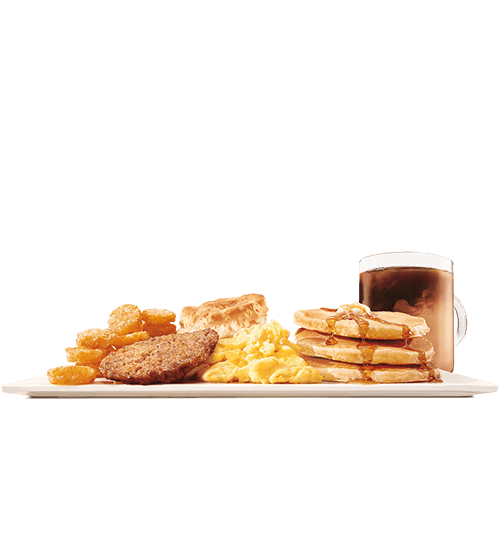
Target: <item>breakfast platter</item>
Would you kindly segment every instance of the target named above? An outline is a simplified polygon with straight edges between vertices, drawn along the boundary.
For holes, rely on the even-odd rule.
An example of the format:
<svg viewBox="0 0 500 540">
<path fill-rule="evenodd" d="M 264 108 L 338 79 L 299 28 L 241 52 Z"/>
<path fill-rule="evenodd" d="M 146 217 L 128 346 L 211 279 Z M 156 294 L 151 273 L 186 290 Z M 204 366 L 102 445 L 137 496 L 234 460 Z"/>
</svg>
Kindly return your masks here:
<svg viewBox="0 0 500 540">
<path fill-rule="evenodd" d="M 442 372 L 442 382 L 438 383 L 433 382 L 408 384 L 372 384 L 323 382 L 316 384 L 288 384 L 216 383 L 192 382 L 146 385 L 131 385 L 118 383 L 104 379 L 98 379 L 91 385 L 54 385 L 49 383 L 46 376 L 42 376 L 2 385 L 3 392 L 23 395 L 35 398 L 212 398 L 230 398 L 319 397 L 469 397 L 479 394 L 495 392 L 499 389 L 496 385 L 454 373 Z"/>
<path fill-rule="evenodd" d="M 424 318 L 403 312 L 372 311 L 367 305 L 356 302 L 335 308 L 319 308 L 295 310 L 294 321 L 298 328 L 294 335 L 275 320 L 267 321 L 268 309 L 264 295 L 251 293 L 239 297 L 218 299 L 195 306 L 184 307 L 176 325 L 176 313 L 167 309 L 150 308 L 143 310 L 132 304 L 123 304 L 110 313 L 107 328 L 92 328 L 77 333 L 75 346 L 66 348 L 67 365 L 50 368 L 46 375 L 2 386 L 4 392 L 36 397 L 79 398 L 102 397 L 219 397 L 464 397 L 497 391 L 498 386 L 460 375 L 436 363 L 433 343 L 424 337 L 431 331 Z M 439 352 L 447 352 L 443 345 Z"/>
</svg>

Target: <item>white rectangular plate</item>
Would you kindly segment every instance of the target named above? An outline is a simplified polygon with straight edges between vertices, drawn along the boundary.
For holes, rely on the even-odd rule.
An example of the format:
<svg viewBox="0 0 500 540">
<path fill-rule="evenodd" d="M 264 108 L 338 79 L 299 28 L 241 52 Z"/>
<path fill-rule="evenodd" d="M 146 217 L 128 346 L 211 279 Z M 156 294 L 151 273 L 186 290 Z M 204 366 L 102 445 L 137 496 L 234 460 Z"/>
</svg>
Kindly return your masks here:
<svg viewBox="0 0 500 540">
<path fill-rule="evenodd" d="M 50 384 L 45 376 L 38 377 L 2 385 L 3 392 L 26 395 L 32 397 L 82 398 L 107 397 L 142 397 L 184 398 L 233 397 L 468 397 L 476 394 L 496 392 L 499 386 L 457 374 L 442 371 L 443 383 L 370 384 L 348 384 L 324 382 L 317 384 L 218 384 L 195 382 L 144 386 L 119 384 L 101 378 L 89 385 L 67 386 L 59 386 Z"/>
</svg>

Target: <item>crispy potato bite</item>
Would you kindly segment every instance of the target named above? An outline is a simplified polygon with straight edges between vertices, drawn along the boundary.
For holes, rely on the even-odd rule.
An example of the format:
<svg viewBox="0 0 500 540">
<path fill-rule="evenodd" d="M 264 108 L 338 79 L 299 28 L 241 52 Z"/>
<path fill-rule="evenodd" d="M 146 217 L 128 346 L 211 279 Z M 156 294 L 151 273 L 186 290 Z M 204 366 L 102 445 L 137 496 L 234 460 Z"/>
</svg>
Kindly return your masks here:
<svg viewBox="0 0 500 540">
<path fill-rule="evenodd" d="M 141 312 L 137 306 L 130 304 L 125 304 L 115 309 L 110 315 L 108 321 L 109 329 L 119 336 L 123 335 L 135 333 L 142 330 L 142 325 Z"/>
<path fill-rule="evenodd" d="M 71 347 L 66 349 L 67 362 L 74 363 L 77 365 L 82 365 L 99 363 L 105 357 L 107 353 L 107 349 L 95 349 L 79 347 Z"/>
<path fill-rule="evenodd" d="M 95 348 L 104 349 L 108 347 L 108 346 L 112 345 L 112 341 L 115 335 L 111 330 L 107 329 L 100 329 L 94 328 L 78 333 L 77 336 L 76 343 L 78 347 L 97 349 Z"/>
<path fill-rule="evenodd" d="M 144 341 L 150 338 L 150 334 L 145 331 L 141 331 L 130 334 L 118 336 L 114 336 L 112 340 L 112 345 L 117 349 L 137 342 Z"/>
<path fill-rule="evenodd" d="M 96 378 L 104 377 L 102 376 L 100 369 L 100 362 L 98 363 L 78 364 L 78 366 L 82 366 L 91 368 L 95 370 L 96 372 Z"/>
<path fill-rule="evenodd" d="M 54 368 L 47 372 L 48 379 L 52 384 L 67 385 L 88 384 L 94 381 L 96 377 L 103 377 L 100 370 L 101 362 L 110 354 L 124 347 L 146 341 L 153 337 L 177 333 L 174 322 L 176 316 L 174 312 L 164 309 L 148 309 L 141 312 L 139 308 L 132 304 L 124 304 L 113 310 L 108 319 L 108 329 L 93 328 L 77 333 L 76 347 L 66 347 L 66 358 L 71 365 Z"/>
<path fill-rule="evenodd" d="M 175 321 L 176 316 L 174 312 L 164 309 L 147 309 L 143 310 L 141 315 L 142 319 L 145 323 L 157 325 L 166 325 L 167 323 L 171 323 Z"/>
<path fill-rule="evenodd" d="M 176 328 L 175 324 L 169 323 L 160 324 L 146 323 L 144 325 L 144 330 L 150 335 L 154 337 L 171 334 L 176 333 Z"/>
<path fill-rule="evenodd" d="M 73 365 L 68 366 L 63 366 L 50 369 L 47 373 L 47 377 L 50 383 L 56 385 L 75 385 L 90 384 L 100 375 L 99 370 L 89 366 Z"/>
</svg>

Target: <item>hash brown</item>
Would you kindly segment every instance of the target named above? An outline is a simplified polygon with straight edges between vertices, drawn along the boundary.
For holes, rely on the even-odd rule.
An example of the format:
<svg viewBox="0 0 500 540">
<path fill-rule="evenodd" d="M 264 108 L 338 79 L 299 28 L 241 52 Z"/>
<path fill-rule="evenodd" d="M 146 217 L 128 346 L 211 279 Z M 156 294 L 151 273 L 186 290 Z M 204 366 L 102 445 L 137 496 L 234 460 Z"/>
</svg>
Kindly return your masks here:
<svg viewBox="0 0 500 540">
<path fill-rule="evenodd" d="M 202 330 L 181 334 L 173 334 L 156 337 L 129 345 L 110 353 L 102 361 L 100 365 L 101 372 L 106 378 L 128 384 L 138 384 L 143 385 L 169 383 L 180 380 L 191 370 L 208 359 L 217 344 L 219 337 L 215 330 L 209 328 Z"/>
</svg>

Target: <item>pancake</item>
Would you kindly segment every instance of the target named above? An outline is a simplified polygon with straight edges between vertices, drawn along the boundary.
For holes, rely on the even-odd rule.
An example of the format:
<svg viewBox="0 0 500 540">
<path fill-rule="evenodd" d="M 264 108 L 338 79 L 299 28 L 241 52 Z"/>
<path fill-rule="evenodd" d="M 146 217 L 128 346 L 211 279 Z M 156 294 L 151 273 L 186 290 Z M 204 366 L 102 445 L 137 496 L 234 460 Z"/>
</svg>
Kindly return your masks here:
<svg viewBox="0 0 500 540">
<path fill-rule="evenodd" d="M 295 342 L 301 348 L 301 352 L 309 356 L 358 364 L 368 363 L 373 364 L 388 364 L 393 365 L 424 364 L 430 361 L 434 354 L 434 349 L 431 343 L 423 337 L 410 338 L 407 342 L 403 340 L 361 340 L 354 338 L 335 337 L 332 344 L 327 345 L 326 340 L 331 336 L 311 330 L 301 328 L 295 334 Z"/>
<path fill-rule="evenodd" d="M 429 382 L 441 381 L 440 373 L 438 369 L 431 365 L 409 366 L 401 366 L 353 364 L 311 357 L 304 355 L 300 355 L 306 360 L 307 364 L 317 369 L 323 377 L 324 381 L 347 383 L 379 383 L 383 384 L 406 383 Z"/>
<path fill-rule="evenodd" d="M 428 333 L 430 329 L 423 318 L 409 315 L 405 313 L 380 311 L 374 313 L 366 306 L 359 303 L 343 306 L 337 310 L 324 308 L 300 310 L 294 312 L 294 322 L 299 326 L 306 329 L 313 330 L 326 334 L 332 334 L 343 337 L 360 338 L 379 340 L 390 340 L 405 339 L 422 336 Z M 334 326 L 334 330 L 326 319 L 330 319 Z"/>
</svg>

